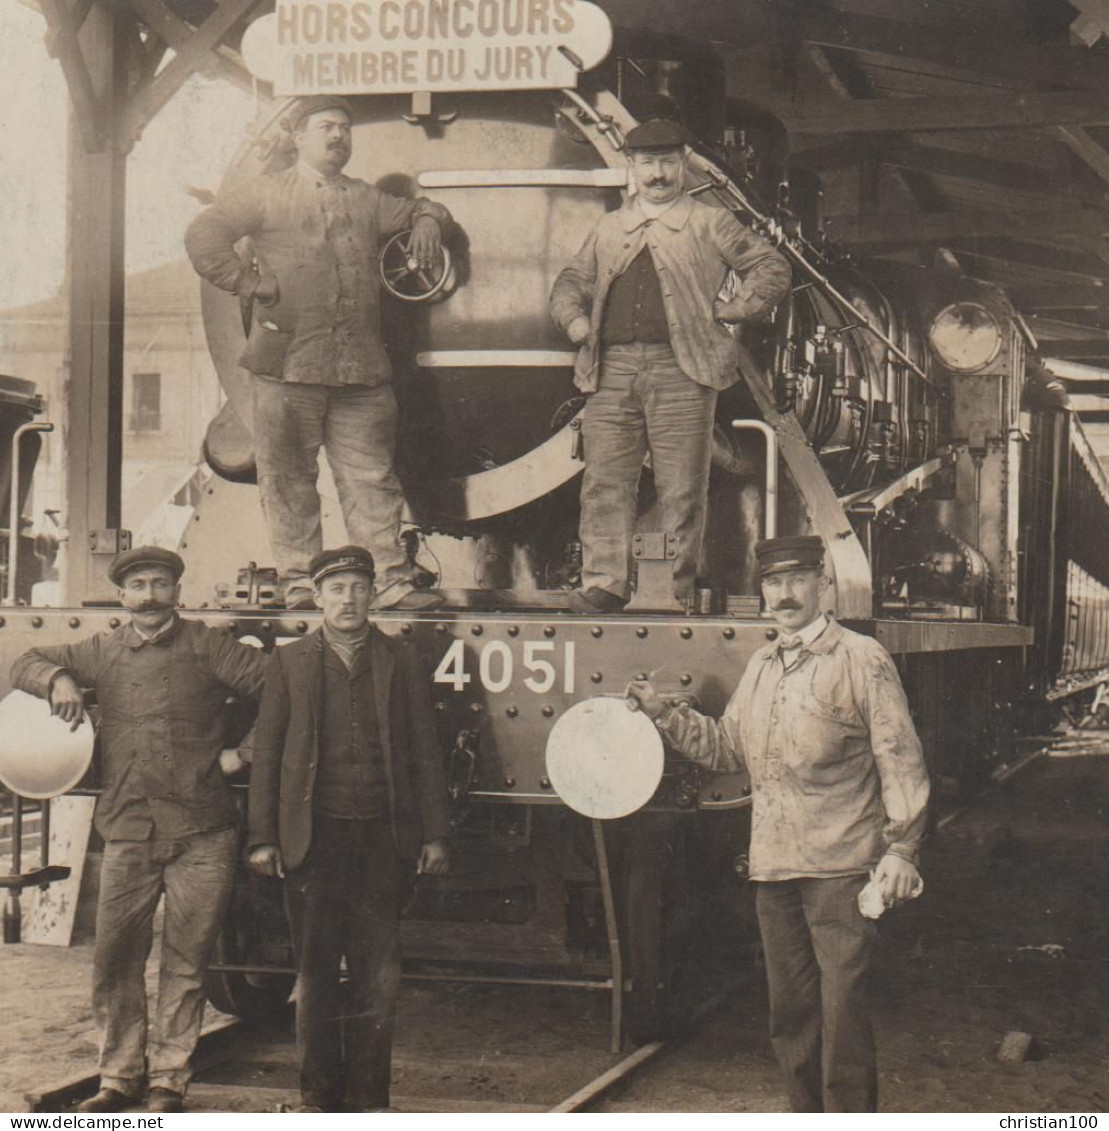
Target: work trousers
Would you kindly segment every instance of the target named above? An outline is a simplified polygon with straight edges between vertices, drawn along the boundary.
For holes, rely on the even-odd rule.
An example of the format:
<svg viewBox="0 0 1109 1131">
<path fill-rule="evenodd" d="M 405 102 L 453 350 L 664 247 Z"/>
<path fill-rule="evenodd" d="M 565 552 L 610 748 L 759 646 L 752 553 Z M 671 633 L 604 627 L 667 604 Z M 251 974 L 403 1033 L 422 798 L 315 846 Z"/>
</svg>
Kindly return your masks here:
<svg viewBox="0 0 1109 1131">
<path fill-rule="evenodd" d="M 191 1078 L 190 1060 L 200 1031 L 205 999 L 204 976 L 234 882 L 239 834 L 232 828 L 195 834 L 180 840 L 108 841 L 105 845 L 100 882 L 93 967 L 93 1012 L 99 1035 L 101 1085 L 138 1099 L 146 1076 L 151 1087 L 164 1087 L 183 1094 Z M 152 946 L 155 909 L 164 892 L 165 904 L 160 967 L 153 1025 L 148 1036 L 147 1001 L 144 971 Z"/>
<path fill-rule="evenodd" d="M 411 881 L 411 868 L 398 857 L 388 819 L 366 821 L 331 818 L 317 814 L 313 817 L 312 843 L 303 865 L 287 872 L 285 898 L 297 960 L 298 980 L 296 1025 L 302 1103 L 331 1112 L 388 1108 L 393 1030 L 400 985 L 400 911 Z M 345 956 L 347 975 L 345 998 L 340 983 L 341 963 Z"/>
<path fill-rule="evenodd" d="M 870 997 L 871 964 L 876 938 L 876 924 L 860 915 L 856 900 L 868 877 L 858 876 L 757 883 L 757 912 L 764 949 L 769 988 L 771 1041 L 785 1078 L 791 1109 L 795 1112 L 874 1112 L 877 1104 L 877 1077 Z"/>
<path fill-rule="evenodd" d="M 680 598 L 689 598 L 694 586 L 704 530 L 717 391 L 692 381 L 679 367 L 668 344 L 635 344 L 606 347 L 602 353 L 599 389 L 587 400 L 583 418 L 585 465 L 581 494 L 581 537 L 583 557 L 583 588 L 598 587 L 626 600 L 630 594 L 630 557 L 638 504 L 638 489 L 644 459 L 649 449 L 665 530 L 677 538 L 677 555 L 674 565 L 674 592 Z"/>
<path fill-rule="evenodd" d="M 286 382 L 254 375 L 254 443 L 261 503 L 280 577 L 286 582 L 307 578 L 310 560 L 322 549 L 321 507 L 317 488 L 318 456 L 322 445 L 332 471 L 349 540 L 369 550 L 375 560 L 378 606 L 390 606 L 411 590 L 413 569 L 398 541 L 404 497 L 394 466 L 397 426 L 397 405 L 392 385 L 329 385 Z"/>
</svg>

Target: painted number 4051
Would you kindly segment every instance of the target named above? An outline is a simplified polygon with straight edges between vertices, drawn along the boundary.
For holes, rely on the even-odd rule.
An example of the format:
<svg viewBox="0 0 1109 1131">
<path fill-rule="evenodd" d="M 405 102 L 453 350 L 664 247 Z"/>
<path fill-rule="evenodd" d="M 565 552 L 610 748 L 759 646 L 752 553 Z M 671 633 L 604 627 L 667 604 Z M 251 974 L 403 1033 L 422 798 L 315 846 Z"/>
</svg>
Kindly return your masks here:
<svg viewBox="0 0 1109 1131">
<path fill-rule="evenodd" d="M 522 656 L 518 656 L 506 642 L 493 640 L 485 643 L 477 654 L 477 674 L 480 684 L 486 691 L 496 693 L 508 690 L 517 678 L 529 690 L 538 694 L 548 693 L 561 683 L 562 693 L 574 693 L 575 642 L 563 641 L 561 649 L 552 641 L 522 641 Z M 454 640 L 434 672 L 434 682 L 449 685 L 459 692 L 472 682 L 474 676 L 467 669 L 467 651 L 463 640 Z"/>
</svg>

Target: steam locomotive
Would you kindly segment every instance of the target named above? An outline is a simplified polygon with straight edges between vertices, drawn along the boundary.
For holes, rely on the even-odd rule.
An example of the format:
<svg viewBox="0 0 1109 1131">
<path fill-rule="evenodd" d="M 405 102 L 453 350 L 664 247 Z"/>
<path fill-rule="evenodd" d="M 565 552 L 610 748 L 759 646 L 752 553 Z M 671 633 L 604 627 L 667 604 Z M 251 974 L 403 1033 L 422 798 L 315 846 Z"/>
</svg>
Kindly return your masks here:
<svg viewBox="0 0 1109 1131">
<path fill-rule="evenodd" d="M 749 787 L 744 774 L 713 776 L 669 755 L 657 791 L 637 814 L 604 822 L 575 813 L 554 790 L 544 760 L 551 729 L 576 703 L 621 692 L 629 678 L 649 673 L 658 686 L 712 714 L 722 710 L 751 653 L 777 633 L 761 614 L 753 544 L 767 534 L 819 533 L 828 548 L 829 612 L 882 642 L 898 661 L 942 801 L 977 784 L 1012 748 L 1013 735 L 1051 702 L 1088 693 L 1109 671 L 1109 486 L 1077 420 L 1037 363 L 1033 337 L 1001 288 L 965 275 L 950 256 L 926 266 L 857 263 L 822 236 L 818 184 L 788 171 L 786 131 L 765 110 L 726 98 L 722 63 L 708 48 L 639 32 L 618 34 L 612 55 L 574 90 L 356 97 L 351 173 L 398 195 L 424 194 L 447 205 L 457 222 L 448 262 L 434 279 L 410 273 L 402 237 L 381 250 L 382 279 L 391 296 L 385 320 L 401 409 L 400 467 L 407 497 L 405 545 L 450 600 L 431 615 L 382 614 L 380 627 L 415 641 L 432 673 L 435 708 L 454 801 L 458 844 L 453 875 L 423 880 L 405 923 L 413 976 L 573 986 L 610 992 L 614 1031 L 643 1041 L 678 1023 L 688 948 L 722 878 L 741 879 Z M 737 332 L 737 381 L 719 400 L 707 534 L 695 601 L 683 608 L 670 593 L 666 538 L 647 473 L 641 492 L 635 598 L 623 614 L 593 618 L 565 614 L 566 593 L 580 580 L 577 492 L 583 457 L 571 348 L 547 315 L 549 288 L 599 216 L 619 205 L 627 180 L 623 137 L 636 119 L 663 106 L 679 112 L 696 137 L 687 190 L 774 238 L 793 265 L 795 286 L 770 325 Z M 253 481 L 248 376 L 237 366 L 244 335 L 237 301 L 205 284 L 202 299 L 210 353 L 228 399 L 207 433 L 205 457 L 215 473 L 182 541 L 187 607 L 268 649 L 309 630 L 314 617 L 280 609 L 269 572 L 246 566 L 267 544 Z M 242 875 L 210 978 L 215 1004 L 248 1015 L 285 1000 L 292 982 L 291 953 L 275 883 Z M 287 102 L 274 104 L 227 174 L 226 186 L 290 162 Z M 89 631 L 109 612 L 11 611 L 7 647 Z M 325 480 L 325 543 L 344 541 L 338 506 Z"/>
</svg>

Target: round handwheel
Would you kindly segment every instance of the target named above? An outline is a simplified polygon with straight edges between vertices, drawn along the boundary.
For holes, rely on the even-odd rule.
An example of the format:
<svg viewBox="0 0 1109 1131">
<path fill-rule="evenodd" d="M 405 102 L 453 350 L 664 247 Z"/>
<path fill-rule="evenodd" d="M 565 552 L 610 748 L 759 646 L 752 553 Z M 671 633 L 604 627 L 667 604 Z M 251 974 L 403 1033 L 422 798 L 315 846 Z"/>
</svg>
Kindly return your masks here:
<svg viewBox="0 0 1109 1131">
<path fill-rule="evenodd" d="M 441 247 L 440 262 L 430 269 L 422 268 L 410 251 L 412 231 L 403 231 L 391 237 L 382 248 L 380 259 L 380 271 L 382 282 L 386 290 L 395 297 L 406 302 L 425 302 L 439 294 L 445 287 L 451 274 L 451 256 L 446 246 Z"/>
</svg>

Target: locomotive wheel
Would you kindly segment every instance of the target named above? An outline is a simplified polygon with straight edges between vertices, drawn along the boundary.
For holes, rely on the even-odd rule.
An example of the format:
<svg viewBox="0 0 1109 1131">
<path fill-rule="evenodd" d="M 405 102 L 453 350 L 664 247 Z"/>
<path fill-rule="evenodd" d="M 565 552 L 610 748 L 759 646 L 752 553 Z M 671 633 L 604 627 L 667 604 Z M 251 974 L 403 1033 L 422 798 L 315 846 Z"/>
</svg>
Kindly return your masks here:
<svg viewBox="0 0 1109 1131">
<path fill-rule="evenodd" d="M 638 1045 L 676 1037 L 688 1026 L 694 1003 L 687 958 L 697 918 L 696 883 L 690 873 L 683 826 L 667 816 L 659 820 L 640 820 L 627 845 L 625 903 L 626 973 L 631 986 L 625 1005 L 625 1034 L 631 1043 Z"/>
<path fill-rule="evenodd" d="M 381 281 L 388 293 L 405 302 L 419 303 L 428 301 L 443 291 L 451 277 L 453 263 L 447 246 L 441 246 L 441 260 L 437 266 L 429 270 L 422 268 L 410 252 L 411 231 L 403 231 L 391 237 L 381 249 L 379 264 Z"/>
<path fill-rule="evenodd" d="M 205 984 L 208 1000 L 218 1009 L 248 1022 L 261 1023 L 271 1022 L 287 1013 L 289 999 L 295 980 L 290 974 L 249 974 L 208 969 Z M 266 965 L 260 959 L 259 949 L 253 938 L 257 911 L 240 883 L 236 888 L 216 941 L 211 961 L 213 965 Z"/>
</svg>

